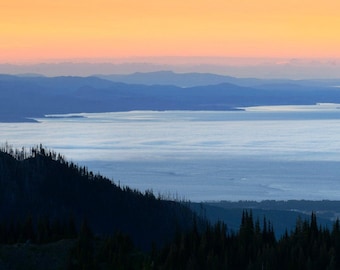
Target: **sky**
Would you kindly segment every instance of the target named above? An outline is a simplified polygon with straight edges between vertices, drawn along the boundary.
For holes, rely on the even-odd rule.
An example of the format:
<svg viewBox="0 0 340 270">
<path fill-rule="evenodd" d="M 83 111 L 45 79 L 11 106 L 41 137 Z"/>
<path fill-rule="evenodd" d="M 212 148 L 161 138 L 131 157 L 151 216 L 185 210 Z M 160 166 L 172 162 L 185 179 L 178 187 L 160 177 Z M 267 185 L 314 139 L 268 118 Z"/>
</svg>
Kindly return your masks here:
<svg viewBox="0 0 340 270">
<path fill-rule="evenodd" d="M 57 59 L 81 59 L 122 58 L 160 56 L 189 56 L 260 57 L 306 58 L 340 58 L 340 0 L 280 0 L 276 1 L 268 0 L 245 1 L 235 0 L 173 0 L 169 1 L 151 0 L 72 0 L 3 0 L 0 5 L 0 10 L 1 62 L 18 62 L 31 61 L 36 62 Z"/>
<path fill-rule="evenodd" d="M 105 0 L 5 0 L 0 2 L 0 63 L 31 63 L 86 60 L 101 61 L 99 60 L 168 57 L 203 57 L 215 59 L 219 57 L 250 58 L 325 58 L 329 59 L 340 58 L 340 1 L 336 0 L 227 0 Z"/>
</svg>

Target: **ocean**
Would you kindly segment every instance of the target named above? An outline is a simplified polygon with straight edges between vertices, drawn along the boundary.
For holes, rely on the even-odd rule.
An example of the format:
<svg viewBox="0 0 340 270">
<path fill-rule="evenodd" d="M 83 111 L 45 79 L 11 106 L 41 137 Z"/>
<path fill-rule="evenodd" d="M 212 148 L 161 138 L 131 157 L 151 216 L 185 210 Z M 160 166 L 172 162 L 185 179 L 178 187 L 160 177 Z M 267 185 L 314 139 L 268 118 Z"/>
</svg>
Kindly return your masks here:
<svg viewBox="0 0 340 270">
<path fill-rule="evenodd" d="M 278 200 L 299 199 L 320 200 L 325 199 L 340 200 L 340 112 L 338 104 L 318 104 L 311 106 L 277 106 L 244 108 L 239 111 L 141 111 L 98 113 L 86 113 L 66 115 L 55 115 L 37 119 L 39 123 L 0 123 L 0 142 L 6 142 L 15 147 L 29 147 L 41 144 L 64 155 L 69 160 L 88 167 L 92 172 L 102 174 L 121 186 L 128 186 L 141 191 L 152 190 L 157 197 L 195 201 L 244 200 Z"/>
</svg>

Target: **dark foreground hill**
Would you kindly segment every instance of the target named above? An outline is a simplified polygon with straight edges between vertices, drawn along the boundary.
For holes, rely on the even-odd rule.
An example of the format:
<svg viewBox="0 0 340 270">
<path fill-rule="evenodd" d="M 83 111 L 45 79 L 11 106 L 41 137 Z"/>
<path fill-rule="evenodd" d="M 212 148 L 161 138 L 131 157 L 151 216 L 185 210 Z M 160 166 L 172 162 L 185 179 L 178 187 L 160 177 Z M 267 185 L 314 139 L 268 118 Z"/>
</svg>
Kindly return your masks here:
<svg viewBox="0 0 340 270">
<path fill-rule="evenodd" d="M 192 212 L 185 204 L 156 198 L 151 191 L 143 193 L 124 187 L 120 187 L 100 175 L 94 175 L 85 168 L 67 161 L 60 155 L 40 147 L 30 149 L 14 150 L 6 145 L 0 150 L 0 269 L 149 269 L 305 269 L 340 269 L 340 220 L 327 227 L 320 226 L 313 211 L 310 220 L 297 218 L 295 226 L 287 231 L 279 238 L 275 237 L 273 225 L 264 215 L 262 220 L 256 218 L 251 210 L 242 211 L 240 224 L 238 230 L 231 230 L 222 222 L 218 221 L 214 224 L 207 223 Z M 253 208 L 254 202 L 238 203 L 246 208 Z M 228 202 L 221 202 L 220 207 L 229 208 Z M 283 208 L 290 207 L 290 203 Z"/>
<path fill-rule="evenodd" d="M 121 232 L 130 236 L 136 245 L 143 248 L 150 248 L 152 243 L 160 244 L 172 238 L 176 230 L 191 228 L 195 215 L 183 204 L 154 197 L 152 192 L 143 193 L 129 188 L 118 186 L 111 181 L 99 175 L 95 175 L 83 167 L 78 166 L 71 162 L 67 162 L 62 156 L 46 150 L 42 146 L 28 151 L 15 151 L 11 149 L 4 149 L 0 153 L 0 222 L 15 223 L 24 223 L 28 219 L 32 220 L 33 226 L 36 227 L 39 220 L 47 220 L 51 224 L 56 221 L 61 224 L 67 223 L 70 219 L 75 222 L 74 226 L 79 229 L 82 222 L 86 221 L 95 235 L 110 235 L 116 232 Z M 24 241 L 31 239 L 20 239 Z"/>
</svg>

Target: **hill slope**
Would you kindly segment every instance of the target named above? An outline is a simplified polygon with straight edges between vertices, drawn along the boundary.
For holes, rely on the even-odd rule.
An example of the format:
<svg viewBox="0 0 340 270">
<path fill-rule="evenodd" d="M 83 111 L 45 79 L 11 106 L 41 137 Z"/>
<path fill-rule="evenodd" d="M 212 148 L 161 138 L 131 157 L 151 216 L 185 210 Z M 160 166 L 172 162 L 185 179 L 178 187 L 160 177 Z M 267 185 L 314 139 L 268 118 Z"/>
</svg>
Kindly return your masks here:
<svg viewBox="0 0 340 270">
<path fill-rule="evenodd" d="M 157 198 L 150 192 L 143 194 L 125 187 L 120 187 L 99 175 L 94 175 L 85 168 L 66 161 L 63 157 L 38 146 L 28 152 L 8 150 L 0 152 L 0 220 L 9 222 L 27 219 L 28 214 L 34 222 L 40 218 L 47 218 L 52 221 L 56 219 L 62 221 L 72 216 L 78 229 L 82 221 L 86 220 L 95 234 L 104 235 L 120 231 L 129 235 L 139 247 L 148 248 L 152 242 L 161 243 L 173 236 L 177 228 L 183 229 L 191 227 L 193 223 L 194 215 L 187 207 L 182 204 Z"/>
</svg>

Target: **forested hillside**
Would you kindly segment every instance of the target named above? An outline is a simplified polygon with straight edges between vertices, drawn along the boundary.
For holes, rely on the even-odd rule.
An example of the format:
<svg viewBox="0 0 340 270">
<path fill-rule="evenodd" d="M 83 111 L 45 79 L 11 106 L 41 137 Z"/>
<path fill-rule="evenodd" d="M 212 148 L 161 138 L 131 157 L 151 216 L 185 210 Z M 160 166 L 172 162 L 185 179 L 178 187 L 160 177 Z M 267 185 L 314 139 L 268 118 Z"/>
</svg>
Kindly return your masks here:
<svg viewBox="0 0 340 270">
<path fill-rule="evenodd" d="M 291 231 L 287 231 L 280 239 L 276 239 L 273 232 L 273 228 L 270 222 L 264 218 L 263 222 L 253 218 L 252 212 L 244 211 L 242 215 L 241 224 L 237 232 L 232 232 L 228 231 L 227 226 L 222 223 L 218 223 L 209 227 L 203 232 L 199 232 L 193 228 L 191 232 L 178 235 L 173 242 L 160 251 L 159 255 L 156 257 L 157 269 L 233 269 L 238 270 L 245 269 L 274 269 L 278 270 L 295 269 L 304 269 L 308 270 L 315 269 L 340 269 L 340 223 L 338 219 L 330 230 L 319 226 L 314 212 L 309 220 L 297 219 L 295 228 Z"/>
<path fill-rule="evenodd" d="M 239 228 L 235 231 L 222 222 L 210 223 L 195 214 L 183 203 L 169 201 L 158 198 L 150 191 L 144 193 L 125 187 L 118 186 L 108 179 L 90 172 L 86 168 L 68 161 L 61 155 L 40 146 L 28 149 L 13 149 L 5 143 L 0 152 L 0 269 L 192 269 L 340 269 L 340 223 L 337 219 L 330 228 L 319 225 L 315 213 L 311 214 L 310 220 L 297 218 L 295 227 L 285 232 L 281 237 L 275 237 L 273 224 L 265 217 L 261 220 L 253 215 L 251 210 L 243 211 Z"/>
<path fill-rule="evenodd" d="M 137 246 L 144 248 L 150 248 L 152 243 L 160 244 L 172 237 L 176 230 L 187 229 L 191 227 L 195 216 L 188 207 L 183 204 L 158 198 L 150 191 L 144 193 L 125 187 L 121 187 L 98 174 L 94 175 L 85 168 L 68 161 L 62 156 L 46 149 L 41 146 L 30 149 L 14 150 L 5 144 L 0 153 L 0 223 L 7 228 L 12 224 L 23 224 L 29 220 L 33 227 L 37 227 L 42 221 L 49 224 L 58 223 L 61 227 L 72 219 L 75 227 L 79 229 L 82 222 L 86 221 L 95 235 L 110 235 L 119 231 L 129 235 Z M 22 236 L 22 241 L 31 240 L 27 237 Z M 9 239 L 8 242 L 14 242 L 20 239 Z M 75 234 L 71 231 L 64 234 Z"/>
</svg>

